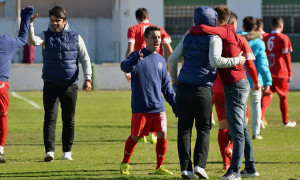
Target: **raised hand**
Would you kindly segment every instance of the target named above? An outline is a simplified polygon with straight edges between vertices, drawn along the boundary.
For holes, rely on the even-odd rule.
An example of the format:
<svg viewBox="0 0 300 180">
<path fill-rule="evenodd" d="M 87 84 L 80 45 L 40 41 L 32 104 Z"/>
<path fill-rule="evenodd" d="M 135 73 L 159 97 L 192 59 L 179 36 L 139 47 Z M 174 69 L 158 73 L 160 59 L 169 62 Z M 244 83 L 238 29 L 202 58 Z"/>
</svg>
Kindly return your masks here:
<svg viewBox="0 0 300 180">
<path fill-rule="evenodd" d="M 36 14 L 35 15 L 31 17 L 30 22 L 31 25 L 35 19 L 40 15 Z"/>
</svg>

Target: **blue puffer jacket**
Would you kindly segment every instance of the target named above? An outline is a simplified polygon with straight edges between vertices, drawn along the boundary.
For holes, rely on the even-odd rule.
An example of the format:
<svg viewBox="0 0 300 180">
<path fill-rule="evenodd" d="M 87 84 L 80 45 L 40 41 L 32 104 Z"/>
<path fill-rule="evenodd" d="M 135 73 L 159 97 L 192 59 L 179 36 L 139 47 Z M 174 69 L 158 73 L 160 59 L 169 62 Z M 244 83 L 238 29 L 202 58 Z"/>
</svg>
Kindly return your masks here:
<svg viewBox="0 0 300 180">
<path fill-rule="evenodd" d="M 201 36 L 190 34 L 185 37 L 183 44 L 183 49 L 184 63 L 182 68 L 178 77 L 178 82 L 187 83 L 197 85 L 204 87 L 211 88 L 214 80 L 216 79 L 216 69 L 210 65 L 209 58 L 209 44 L 211 36 Z M 212 8 L 208 7 L 198 7 L 195 11 L 194 15 L 194 19 L 195 25 L 203 24 L 211 26 L 216 26 L 217 14 Z"/>
<path fill-rule="evenodd" d="M 271 74 L 269 68 L 269 64 L 265 51 L 265 45 L 263 39 L 262 41 L 262 37 L 261 33 L 257 32 L 250 32 L 252 33 L 244 32 L 238 32 L 242 35 L 247 39 L 252 50 L 255 56 L 256 60 L 254 60 L 254 63 L 256 67 L 258 76 L 259 83 L 263 86 L 269 85 L 270 87 L 272 84 L 272 79 Z M 248 73 L 247 72 L 247 77 L 251 88 L 254 88 L 252 79 L 250 77 Z"/>
<path fill-rule="evenodd" d="M 48 28 L 48 30 L 44 31 L 45 37 L 45 50 L 44 47 L 42 52 L 43 56 L 43 73 L 42 77 L 45 82 L 49 82 L 61 87 L 76 84 L 78 80 L 79 69 L 78 66 L 78 34 L 70 29 L 65 29 L 60 32 L 55 32 Z"/>
</svg>

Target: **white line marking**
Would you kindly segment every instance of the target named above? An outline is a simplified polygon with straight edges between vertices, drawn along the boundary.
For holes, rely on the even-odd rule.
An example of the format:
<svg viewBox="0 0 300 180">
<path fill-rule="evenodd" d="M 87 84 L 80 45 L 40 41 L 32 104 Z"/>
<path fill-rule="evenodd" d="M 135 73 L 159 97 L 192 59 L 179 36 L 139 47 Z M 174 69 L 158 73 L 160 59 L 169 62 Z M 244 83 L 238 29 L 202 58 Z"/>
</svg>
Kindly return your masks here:
<svg viewBox="0 0 300 180">
<path fill-rule="evenodd" d="M 34 102 L 26 98 L 19 95 L 15 92 L 11 91 L 13 92 L 10 92 L 12 96 L 13 96 L 24 101 L 29 103 L 30 104 L 35 108 L 38 109 L 42 109 L 41 106 L 40 106 Z"/>
</svg>

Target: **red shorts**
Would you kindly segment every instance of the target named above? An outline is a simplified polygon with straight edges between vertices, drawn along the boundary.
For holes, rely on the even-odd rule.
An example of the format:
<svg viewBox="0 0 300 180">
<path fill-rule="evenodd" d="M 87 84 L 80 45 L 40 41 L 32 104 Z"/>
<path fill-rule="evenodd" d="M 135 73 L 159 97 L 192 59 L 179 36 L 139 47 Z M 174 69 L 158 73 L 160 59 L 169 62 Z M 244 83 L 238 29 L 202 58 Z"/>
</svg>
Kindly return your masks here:
<svg viewBox="0 0 300 180">
<path fill-rule="evenodd" d="M 6 114 L 8 113 L 9 101 L 8 91 L 9 89 L 9 83 L 4 81 L 0 81 L 0 113 L 2 114 Z"/>
<path fill-rule="evenodd" d="M 225 99 L 224 92 L 214 92 L 212 98 L 213 104 L 215 104 L 216 111 L 218 119 L 218 121 L 225 120 L 226 118 L 225 103 Z"/>
<path fill-rule="evenodd" d="M 289 91 L 289 86 L 288 79 L 284 78 L 274 78 L 273 76 L 272 85 L 269 90 L 268 94 L 273 94 L 271 93 L 277 92 L 279 96 L 287 96 Z"/>
<path fill-rule="evenodd" d="M 166 132 L 167 130 L 167 123 L 166 114 L 165 112 L 161 112 L 159 113 L 134 113 L 132 114 L 131 127 L 131 135 L 136 136 L 148 136 L 149 132 Z"/>
</svg>

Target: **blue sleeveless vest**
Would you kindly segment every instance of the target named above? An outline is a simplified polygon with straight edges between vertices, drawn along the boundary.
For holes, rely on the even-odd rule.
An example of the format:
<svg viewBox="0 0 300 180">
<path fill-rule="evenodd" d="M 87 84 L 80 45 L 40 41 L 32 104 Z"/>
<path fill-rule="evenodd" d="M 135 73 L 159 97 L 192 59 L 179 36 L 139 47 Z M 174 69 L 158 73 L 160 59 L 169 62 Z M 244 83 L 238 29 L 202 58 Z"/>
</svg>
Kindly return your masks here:
<svg viewBox="0 0 300 180">
<path fill-rule="evenodd" d="M 45 82 L 49 82 L 55 85 L 63 87 L 64 86 L 68 86 L 77 83 L 78 79 L 79 70 L 78 65 L 78 34 L 70 29 L 59 32 L 53 32 L 49 27 L 48 30 L 44 31 L 45 37 L 45 47 L 42 51 L 43 59 L 43 68 L 42 73 L 43 71 L 42 77 Z"/>
<path fill-rule="evenodd" d="M 211 88 L 214 80 L 216 79 L 216 68 L 215 68 L 210 65 L 209 58 L 209 43 L 210 39 L 212 36 L 211 35 L 207 36 L 202 36 L 190 34 L 185 37 L 183 44 L 183 49 L 184 63 L 179 75 L 178 80 L 178 82 L 182 82 L 197 85 L 204 87 Z"/>
</svg>

